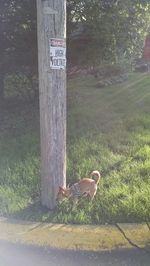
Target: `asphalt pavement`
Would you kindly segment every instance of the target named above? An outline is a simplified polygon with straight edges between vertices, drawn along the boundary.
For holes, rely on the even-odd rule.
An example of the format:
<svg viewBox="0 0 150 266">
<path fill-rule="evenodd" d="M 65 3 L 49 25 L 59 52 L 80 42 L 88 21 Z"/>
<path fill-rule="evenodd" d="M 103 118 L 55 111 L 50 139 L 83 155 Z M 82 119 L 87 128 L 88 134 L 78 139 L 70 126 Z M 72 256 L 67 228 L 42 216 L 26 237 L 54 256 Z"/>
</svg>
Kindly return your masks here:
<svg viewBox="0 0 150 266">
<path fill-rule="evenodd" d="M 0 240 L 0 266 L 150 266 L 150 256 L 145 253 L 141 250 L 135 249 L 124 249 L 112 251 L 90 252 L 91 251 L 64 250 L 54 249 L 47 247 L 41 247 L 29 245 L 17 244 Z"/>
</svg>

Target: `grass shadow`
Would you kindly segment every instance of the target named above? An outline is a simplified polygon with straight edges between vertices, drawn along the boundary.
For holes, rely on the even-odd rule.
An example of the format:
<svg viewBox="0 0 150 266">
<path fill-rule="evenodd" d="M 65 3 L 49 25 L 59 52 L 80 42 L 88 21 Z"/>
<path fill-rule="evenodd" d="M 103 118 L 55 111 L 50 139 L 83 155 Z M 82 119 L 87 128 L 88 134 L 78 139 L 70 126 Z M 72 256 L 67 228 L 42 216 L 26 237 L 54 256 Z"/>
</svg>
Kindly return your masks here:
<svg viewBox="0 0 150 266">
<path fill-rule="evenodd" d="M 21 220 L 35 222 L 50 222 L 53 211 L 51 211 L 47 208 L 42 206 L 40 202 L 41 201 L 34 202 L 36 203 L 31 204 L 25 208 L 17 211 L 13 213 L 10 217 L 11 218 Z"/>
</svg>

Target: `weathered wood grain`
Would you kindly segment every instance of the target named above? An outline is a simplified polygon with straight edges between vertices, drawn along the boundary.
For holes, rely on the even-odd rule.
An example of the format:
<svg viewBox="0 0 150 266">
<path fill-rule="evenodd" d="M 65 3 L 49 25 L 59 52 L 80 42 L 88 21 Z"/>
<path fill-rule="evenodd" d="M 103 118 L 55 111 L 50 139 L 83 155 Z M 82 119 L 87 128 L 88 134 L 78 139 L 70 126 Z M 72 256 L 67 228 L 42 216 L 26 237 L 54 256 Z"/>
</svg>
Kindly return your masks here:
<svg viewBox="0 0 150 266">
<path fill-rule="evenodd" d="M 38 37 L 38 51 L 39 73 L 39 87 L 40 109 L 40 119 L 41 141 L 41 199 L 42 205 L 52 209 L 56 206 L 56 198 L 59 186 L 65 186 L 66 182 L 66 70 L 56 70 L 50 69 L 49 56 L 49 38 L 66 38 L 66 0 L 49 0 L 45 1 L 41 0 L 37 0 L 37 15 Z M 46 14 L 45 10 L 55 10 L 54 14 Z"/>
</svg>

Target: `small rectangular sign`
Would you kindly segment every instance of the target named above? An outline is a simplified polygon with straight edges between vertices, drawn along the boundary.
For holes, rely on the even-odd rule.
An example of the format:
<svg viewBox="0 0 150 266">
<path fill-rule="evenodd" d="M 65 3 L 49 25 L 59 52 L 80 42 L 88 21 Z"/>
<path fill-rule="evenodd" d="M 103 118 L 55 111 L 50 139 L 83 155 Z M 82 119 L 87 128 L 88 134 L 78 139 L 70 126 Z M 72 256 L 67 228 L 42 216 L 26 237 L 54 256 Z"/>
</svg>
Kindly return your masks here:
<svg viewBox="0 0 150 266">
<path fill-rule="evenodd" d="M 53 38 L 49 40 L 50 57 L 50 68 L 53 69 L 65 69 L 66 67 L 66 43 L 64 39 L 55 39 Z"/>
</svg>

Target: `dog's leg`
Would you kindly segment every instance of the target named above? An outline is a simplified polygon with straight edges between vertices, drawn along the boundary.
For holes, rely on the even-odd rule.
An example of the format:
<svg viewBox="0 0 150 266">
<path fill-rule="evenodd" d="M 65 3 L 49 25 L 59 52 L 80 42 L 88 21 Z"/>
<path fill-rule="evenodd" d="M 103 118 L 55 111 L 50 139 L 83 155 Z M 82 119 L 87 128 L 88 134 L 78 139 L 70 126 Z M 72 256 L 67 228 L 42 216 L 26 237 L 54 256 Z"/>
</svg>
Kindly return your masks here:
<svg viewBox="0 0 150 266">
<path fill-rule="evenodd" d="M 82 195 L 82 197 L 87 197 L 89 194 L 89 192 L 84 192 Z"/>
<path fill-rule="evenodd" d="M 93 191 L 89 193 L 91 199 L 92 201 L 96 193 L 96 189 L 95 191 Z"/>
</svg>

